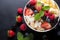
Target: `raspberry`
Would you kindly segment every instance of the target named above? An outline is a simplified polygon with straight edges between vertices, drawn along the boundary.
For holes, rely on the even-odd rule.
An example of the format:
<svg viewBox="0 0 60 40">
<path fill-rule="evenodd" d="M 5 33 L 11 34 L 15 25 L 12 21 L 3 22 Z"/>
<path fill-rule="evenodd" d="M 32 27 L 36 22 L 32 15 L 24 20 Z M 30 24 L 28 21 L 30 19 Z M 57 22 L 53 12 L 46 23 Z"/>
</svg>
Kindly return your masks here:
<svg viewBox="0 0 60 40">
<path fill-rule="evenodd" d="M 20 26 L 20 30 L 25 31 L 26 30 L 26 26 L 27 25 L 23 24 Z"/>
<path fill-rule="evenodd" d="M 53 13 L 49 18 L 51 19 L 49 20 L 54 20 L 55 19 L 55 15 Z"/>
<path fill-rule="evenodd" d="M 23 9 L 22 8 L 18 8 L 18 11 L 17 9 L 18 14 L 22 14 L 23 13 Z"/>
<path fill-rule="evenodd" d="M 44 14 L 46 16 L 50 16 L 51 13 L 49 11 L 45 11 Z"/>
<path fill-rule="evenodd" d="M 13 37 L 15 34 L 16 33 L 12 30 L 8 30 L 8 35 L 9 37 Z"/>
<path fill-rule="evenodd" d="M 23 21 L 21 20 L 23 20 L 21 16 L 17 16 L 16 21 L 19 23 Z"/>
<path fill-rule="evenodd" d="M 30 0 L 30 4 L 33 5 L 35 5 L 37 1 L 35 0 Z"/>
</svg>

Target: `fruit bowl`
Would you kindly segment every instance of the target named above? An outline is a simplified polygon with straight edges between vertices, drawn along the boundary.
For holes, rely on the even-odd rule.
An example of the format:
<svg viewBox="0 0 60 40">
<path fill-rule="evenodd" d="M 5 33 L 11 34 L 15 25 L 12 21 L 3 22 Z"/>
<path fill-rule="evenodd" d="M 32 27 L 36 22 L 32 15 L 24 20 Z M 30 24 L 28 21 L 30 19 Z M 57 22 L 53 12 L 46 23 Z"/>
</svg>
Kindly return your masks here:
<svg viewBox="0 0 60 40">
<path fill-rule="evenodd" d="M 28 1 L 24 8 L 23 15 L 24 20 L 28 27 L 35 31 L 40 32 L 46 32 L 51 30 L 55 28 L 59 21 L 59 7 L 57 3 L 53 0 L 46 1 L 42 0 L 43 1 L 35 0 L 36 1 L 30 0 L 32 1 Z M 34 24 L 33 22 L 34 20 Z M 40 14 L 39 15 L 39 13 L 40 13 Z"/>
</svg>

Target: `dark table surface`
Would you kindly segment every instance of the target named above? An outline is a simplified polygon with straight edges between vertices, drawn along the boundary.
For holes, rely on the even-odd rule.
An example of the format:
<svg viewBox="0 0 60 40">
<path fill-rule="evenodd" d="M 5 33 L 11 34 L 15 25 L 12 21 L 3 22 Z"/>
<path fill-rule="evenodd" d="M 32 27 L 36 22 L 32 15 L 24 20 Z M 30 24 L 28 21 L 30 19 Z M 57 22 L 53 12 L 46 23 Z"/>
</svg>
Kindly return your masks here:
<svg viewBox="0 0 60 40">
<path fill-rule="evenodd" d="M 0 40 L 8 40 L 7 37 L 8 39 L 7 34 L 7 30 L 13 27 L 11 26 L 14 25 L 16 22 L 17 8 L 21 7 L 24 8 L 24 7 L 27 2 L 28 1 L 30 0 L 0 0 Z M 58 4 L 60 8 L 60 3 L 59 5 L 60 1 L 60 0 L 55 0 Z M 14 40 L 16 40 L 15 38 Z M 54 32 L 54 34 L 55 34 L 55 33 Z"/>
</svg>

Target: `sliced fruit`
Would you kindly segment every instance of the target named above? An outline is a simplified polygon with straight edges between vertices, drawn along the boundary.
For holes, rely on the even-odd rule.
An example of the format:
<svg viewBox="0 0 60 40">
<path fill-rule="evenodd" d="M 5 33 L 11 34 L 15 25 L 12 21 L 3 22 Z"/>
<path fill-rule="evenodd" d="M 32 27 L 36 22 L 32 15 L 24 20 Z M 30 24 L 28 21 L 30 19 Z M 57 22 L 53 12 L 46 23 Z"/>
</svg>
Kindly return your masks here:
<svg viewBox="0 0 60 40">
<path fill-rule="evenodd" d="M 16 33 L 12 30 L 8 30 L 8 35 L 9 37 L 13 37 L 15 34 Z"/>
<path fill-rule="evenodd" d="M 30 0 L 30 4 L 33 6 L 36 4 L 37 0 Z"/>
<path fill-rule="evenodd" d="M 17 10 L 18 14 L 22 14 L 23 13 L 23 9 L 22 8 L 18 8 Z"/>
<path fill-rule="evenodd" d="M 23 18 L 21 16 L 17 16 L 16 19 L 16 20 L 18 23 L 22 22 Z"/>
<path fill-rule="evenodd" d="M 20 30 L 25 31 L 26 30 L 26 26 L 27 25 L 23 24 L 20 26 Z"/>
<path fill-rule="evenodd" d="M 52 27 L 50 23 L 46 22 L 45 22 L 41 24 L 41 27 L 47 30 L 51 28 Z"/>
<path fill-rule="evenodd" d="M 33 14 L 33 11 L 29 8 L 28 7 L 25 11 L 25 15 L 28 16 Z"/>
</svg>

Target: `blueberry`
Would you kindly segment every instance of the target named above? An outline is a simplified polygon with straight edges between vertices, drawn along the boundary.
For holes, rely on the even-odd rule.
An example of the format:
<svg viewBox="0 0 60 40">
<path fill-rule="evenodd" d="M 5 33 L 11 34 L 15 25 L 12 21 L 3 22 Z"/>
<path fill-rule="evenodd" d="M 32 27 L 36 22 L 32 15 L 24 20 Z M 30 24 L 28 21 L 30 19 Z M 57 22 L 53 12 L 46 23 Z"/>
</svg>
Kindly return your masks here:
<svg viewBox="0 0 60 40">
<path fill-rule="evenodd" d="M 47 23 L 48 22 L 50 22 L 50 20 L 48 16 L 46 18 Z"/>
<path fill-rule="evenodd" d="M 60 31 L 59 32 L 58 30 L 57 35 L 60 36 Z"/>
<path fill-rule="evenodd" d="M 38 13 L 38 11 L 36 10 L 34 10 L 34 13 Z"/>
</svg>

